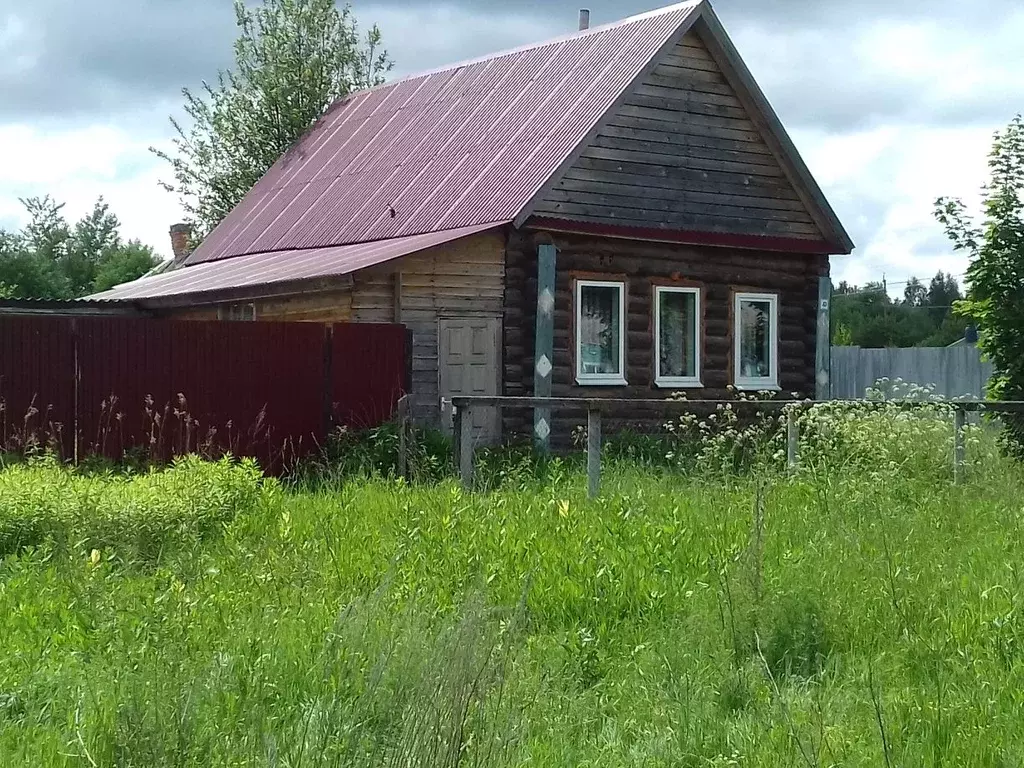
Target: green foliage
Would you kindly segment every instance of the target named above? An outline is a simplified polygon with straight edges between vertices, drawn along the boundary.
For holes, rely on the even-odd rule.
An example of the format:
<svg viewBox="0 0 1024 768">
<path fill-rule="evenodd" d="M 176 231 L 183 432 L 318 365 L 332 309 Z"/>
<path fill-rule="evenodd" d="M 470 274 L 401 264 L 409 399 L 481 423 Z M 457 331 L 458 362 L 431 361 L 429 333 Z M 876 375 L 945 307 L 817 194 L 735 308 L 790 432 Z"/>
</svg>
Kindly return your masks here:
<svg viewBox="0 0 1024 768">
<path fill-rule="evenodd" d="M 702 477 L 720 479 L 738 474 L 744 474 L 761 467 L 778 464 L 782 460 L 780 426 L 785 423 L 785 416 L 768 411 L 758 412 L 743 410 L 740 404 L 718 404 L 714 412 L 703 417 L 690 410 L 665 424 L 668 447 L 667 460 L 674 468 Z M 751 403 L 774 398 L 775 392 L 749 393 L 745 392 L 734 392 L 738 401 Z"/>
<path fill-rule="evenodd" d="M 940 271 L 926 287 L 918 278 L 911 278 L 906 285 L 903 300 L 892 300 L 882 283 L 869 283 L 862 287 L 848 285 L 844 282 L 835 288 L 832 305 L 832 343 L 836 345 L 850 345 L 866 347 L 946 346 L 963 337 L 966 322 L 952 310 L 961 297 L 959 286 L 955 278 Z"/>
<path fill-rule="evenodd" d="M 29 222 L 20 233 L 0 233 L 0 297 L 11 298 L 62 299 L 78 298 L 142 276 L 159 262 L 152 249 L 136 240 L 124 242 L 119 234 L 120 222 L 100 197 L 91 212 L 72 226 L 65 219 L 62 212 L 64 205 L 48 197 L 22 200 L 30 217 Z"/>
<path fill-rule="evenodd" d="M 989 160 L 990 179 L 985 189 L 983 204 L 983 219 L 980 226 L 972 222 L 962 200 L 943 198 L 937 201 L 935 213 L 956 248 L 967 252 L 971 259 L 967 274 L 967 297 L 958 306 L 958 311 L 972 319 L 980 328 L 979 347 L 993 363 L 995 374 L 989 382 L 989 394 L 993 399 L 1024 400 L 1024 198 L 1024 118 L 1018 115 L 1004 130 L 996 134 Z M 1024 419 L 1007 418 L 1007 446 L 1017 455 L 1024 456 Z"/>
<path fill-rule="evenodd" d="M 287 479 L 294 488 L 331 487 L 355 478 L 394 478 L 398 476 L 400 443 L 398 423 L 390 422 L 379 427 L 367 430 L 354 430 L 344 427 L 337 428 L 330 434 L 322 452 L 317 456 L 300 463 Z M 413 480 L 420 482 L 435 482 L 452 474 L 452 440 L 440 430 L 410 426 L 407 447 L 408 473 Z"/>
<path fill-rule="evenodd" d="M 124 560 L 153 561 L 169 548 L 180 547 L 220 529 L 238 514 L 252 512 L 263 492 L 261 474 L 252 462 L 233 463 L 226 460 L 210 464 L 191 456 L 176 461 L 169 469 L 136 476 L 119 476 L 107 472 L 94 476 L 78 475 L 47 458 L 10 466 L 0 472 L 0 557 L 49 542 L 88 554 L 93 548 Z"/>
<path fill-rule="evenodd" d="M 179 195 L 199 239 L 215 227 L 263 175 L 336 100 L 354 90 L 380 83 L 393 64 L 381 46 L 381 33 L 374 25 L 361 41 L 355 19 L 348 4 L 339 10 L 333 0 L 265 0 L 257 7 L 248 8 L 242 0 L 234 0 L 239 36 L 234 45 L 234 67 L 219 73 L 216 85 L 204 84 L 199 93 L 184 89 L 184 109 L 191 124 L 186 126 L 171 118 L 176 134 L 173 155 L 153 148 L 154 153 L 171 164 L 176 183 L 163 186 Z"/>
<path fill-rule="evenodd" d="M 1023 752 L 1024 650 L 1021 507 L 1024 478 L 1015 462 L 971 449 L 969 483 L 960 487 L 915 468 L 931 466 L 930 419 L 896 419 L 882 436 L 866 413 L 835 411 L 821 430 L 841 433 L 859 457 L 892 440 L 917 456 L 880 474 L 854 462 L 830 469 L 809 445 L 807 470 L 786 472 L 767 454 L 744 476 L 683 475 L 615 459 L 598 500 L 587 500 L 584 475 L 566 464 L 543 483 L 508 484 L 469 494 L 452 482 L 410 484 L 380 476 L 294 491 L 265 485 L 238 464 L 190 462 L 135 478 L 103 474 L 85 477 L 43 463 L 0 470 L 0 510 L 79 506 L 64 546 L 24 547 L 0 559 L 0 763 L 6 765 L 343 766 L 584 766 L 1009 765 Z M 129 568 L 134 528 L 151 516 L 177 519 L 159 556 Z M 87 517 L 133 520 L 94 552 Z"/>
<path fill-rule="evenodd" d="M 764 662 L 776 679 L 794 677 L 809 679 L 821 673 L 832 652 L 832 641 L 826 624 L 825 613 L 812 592 L 797 594 L 784 594 L 774 610 L 762 646 Z"/>
</svg>

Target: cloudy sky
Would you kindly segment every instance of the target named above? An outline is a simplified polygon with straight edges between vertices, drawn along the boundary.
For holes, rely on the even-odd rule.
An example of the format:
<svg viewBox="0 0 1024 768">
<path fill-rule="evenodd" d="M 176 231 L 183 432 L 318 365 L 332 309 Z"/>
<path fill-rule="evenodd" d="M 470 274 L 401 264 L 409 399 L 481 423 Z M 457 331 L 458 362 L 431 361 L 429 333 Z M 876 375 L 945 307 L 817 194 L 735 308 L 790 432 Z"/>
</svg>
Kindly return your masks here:
<svg viewBox="0 0 1024 768">
<path fill-rule="evenodd" d="M 976 202 L 992 134 L 1024 106 L 1024 2 L 1008 0 L 716 0 L 717 12 L 858 246 L 853 256 L 833 259 L 833 275 L 856 282 L 886 277 L 894 283 L 912 275 L 929 276 L 939 269 L 962 273 L 965 260 L 952 252 L 930 214 L 933 198 L 950 193 Z M 0 0 L 0 227 L 16 227 L 24 221 L 18 198 L 48 193 L 66 202 L 70 218 L 83 214 L 101 194 L 123 221 L 125 232 L 167 251 L 167 229 L 181 216 L 176 201 L 156 183 L 168 175 L 163 164 L 148 152 L 149 146 L 169 146 L 168 116 L 180 108 L 180 87 L 195 84 L 229 64 L 235 32 L 230 0 Z M 360 22 L 379 24 L 400 75 L 575 30 L 579 0 L 361 0 L 353 4 Z M 589 0 L 594 25 L 667 4 L 658 0 Z"/>
</svg>

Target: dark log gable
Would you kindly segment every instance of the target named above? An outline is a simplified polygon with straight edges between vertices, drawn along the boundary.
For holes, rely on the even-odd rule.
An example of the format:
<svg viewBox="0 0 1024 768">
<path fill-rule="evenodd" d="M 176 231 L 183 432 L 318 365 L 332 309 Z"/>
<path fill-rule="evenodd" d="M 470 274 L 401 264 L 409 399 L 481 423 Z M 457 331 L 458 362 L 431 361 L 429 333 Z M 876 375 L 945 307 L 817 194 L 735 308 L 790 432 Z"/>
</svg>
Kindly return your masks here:
<svg viewBox="0 0 1024 768">
<path fill-rule="evenodd" d="M 633 86 L 615 112 L 604 120 L 595 137 L 534 208 L 535 215 L 602 224 L 685 231 L 768 236 L 822 241 L 823 235 L 750 115 L 749 111 L 697 33 L 690 30 L 670 52 L 665 53 L 649 75 Z"/>
</svg>

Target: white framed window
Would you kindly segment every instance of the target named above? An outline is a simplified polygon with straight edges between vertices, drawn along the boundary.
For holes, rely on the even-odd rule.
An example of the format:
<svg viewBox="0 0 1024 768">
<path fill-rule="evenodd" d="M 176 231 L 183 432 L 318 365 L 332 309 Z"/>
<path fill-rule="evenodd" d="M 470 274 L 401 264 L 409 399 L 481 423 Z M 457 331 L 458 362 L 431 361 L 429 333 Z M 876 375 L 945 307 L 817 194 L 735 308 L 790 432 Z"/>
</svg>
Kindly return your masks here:
<svg viewBox="0 0 1024 768">
<path fill-rule="evenodd" d="M 700 289 L 696 287 L 656 286 L 654 322 L 655 342 L 655 384 L 659 387 L 701 387 L 700 344 Z"/>
<path fill-rule="evenodd" d="M 778 298 L 776 294 L 739 292 L 734 294 L 734 384 L 740 390 L 779 390 L 778 377 Z"/>
<path fill-rule="evenodd" d="M 576 382 L 582 385 L 625 385 L 625 283 L 616 281 L 588 280 L 578 280 L 575 284 L 575 334 Z"/>
</svg>

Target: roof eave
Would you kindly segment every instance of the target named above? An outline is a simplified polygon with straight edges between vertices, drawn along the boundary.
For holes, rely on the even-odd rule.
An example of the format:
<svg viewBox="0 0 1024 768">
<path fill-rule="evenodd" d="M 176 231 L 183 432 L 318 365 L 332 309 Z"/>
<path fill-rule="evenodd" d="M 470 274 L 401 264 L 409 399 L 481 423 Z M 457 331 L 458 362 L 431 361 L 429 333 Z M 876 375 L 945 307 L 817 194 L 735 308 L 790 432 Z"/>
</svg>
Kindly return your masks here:
<svg viewBox="0 0 1024 768">
<path fill-rule="evenodd" d="M 209 291 L 198 291 L 139 299 L 135 302 L 141 307 L 151 310 L 168 310 L 200 307 L 251 301 L 283 298 L 297 294 L 320 293 L 343 290 L 351 287 L 353 282 L 352 273 L 329 277 L 315 277 L 232 288 L 225 288 Z"/>
</svg>

